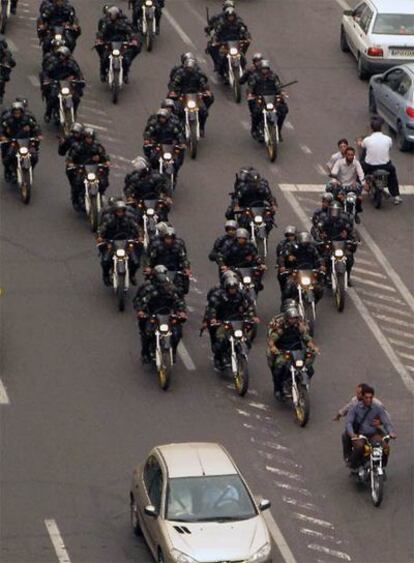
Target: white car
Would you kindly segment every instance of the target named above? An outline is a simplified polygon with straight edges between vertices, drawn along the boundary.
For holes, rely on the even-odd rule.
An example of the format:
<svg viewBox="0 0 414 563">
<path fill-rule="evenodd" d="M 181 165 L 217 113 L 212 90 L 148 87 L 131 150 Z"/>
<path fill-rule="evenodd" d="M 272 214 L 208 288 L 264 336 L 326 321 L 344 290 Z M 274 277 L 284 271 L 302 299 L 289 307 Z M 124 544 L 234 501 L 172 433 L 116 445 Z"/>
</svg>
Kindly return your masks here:
<svg viewBox="0 0 414 563">
<path fill-rule="evenodd" d="M 383 72 L 394 66 L 414 62 L 414 0 L 362 0 L 353 9 L 344 11 L 342 19 L 340 34 L 340 45 L 343 52 L 351 51 L 357 60 L 358 70 L 358 76 L 362 79 L 366 79 L 372 74 Z"/>
<path fill-rule="evenodd" d="M 178 443 L 155 447 L 144 462 L 134 470 L 130 493 L 132 529 L 138 535 L 142 533 L 155 560 L 160 563 L 271 563 L 272 559 L 269 534 L 262 513 L 271 506 L 268 500 L 256 501 L 231 457 L 221 445 L 210 443 Z"/>
</svg>

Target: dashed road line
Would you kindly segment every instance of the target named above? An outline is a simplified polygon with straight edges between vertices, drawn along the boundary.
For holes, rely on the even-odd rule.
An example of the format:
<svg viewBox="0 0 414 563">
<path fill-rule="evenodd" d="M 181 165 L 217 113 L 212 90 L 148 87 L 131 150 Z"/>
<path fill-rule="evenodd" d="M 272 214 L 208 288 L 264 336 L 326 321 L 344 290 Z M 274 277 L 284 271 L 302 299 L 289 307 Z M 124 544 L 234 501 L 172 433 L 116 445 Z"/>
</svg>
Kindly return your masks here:
<svg viewBox="0 0 414 563">
<path fill-rule="evenodd" d="M 335 537 L 331 535 L 323 534 L 322 532 L 314 530 L 307 528 L 300 528 L 299 530 L 302 534 L 313 537 L 316 537 L 322 540 L 327 541 L 337 541 Z"/>
<path fill-rule="evenodd" d="M 273 466 L 266 465 L 266 470 L 271 473 L 276 474 L 280 476 L 286 477 L 293 480 L 298 481 L 303 481 L 303 479 L 299 474 L 290 472 Z"/>
<path fill-rule="evenodd" d="M 395 293 L 396 293 L 396 289 L 392 286 L 386 284 L 375 282 L 376 281 L 366 279 L 359 276 L 353 275 L 352 278 L 353 280 L 365 285 L 369 285 L 370 286 L 379 288 L 388 291 Z"/>
<path fill-rule="evenodd" d="M 325 191 L 325 184 L 280 184 L 279 186 L 282 191 L 304 192 L 308 192 L 321 193 Z M 414 195 L 414 185 L 400 185 L 400 193 L 403 195 Z M 306 147 L 306 145 L 301 145 L 301 148 Z"/>
<path fill-rule="evenodd" d="M 189 36 L 188 36 L 176 20 L 170 13 L 167 8 L 163 8 L 163 13 L 170 24 L 178 34 L 184 43 L 191 47 L 195 50 L 197 49 L 196 46 Z"/>
<path fill-rule="evenodd" d="M 372 313 L 372 316 L 378 319 L 391 324 L 395 324 L 401 326 L 409 328 L 414 331 L 414 324 L 398 319 L 384 315 L 376 313 Z"/>
<path fill-rule="evenodd" d="M 84 122 L 84 124 L 86 127 L 90 127 L 97 130 L 97 131 L 108 132 L 108 128 L 103 126 L 90 123 Z"/>
<path fill-rule="evenodd" d="M 307 547 L 312 550 L 318 551 L 326 554 L 332 557 L 335 557 L 343 560 L 350 561 L 352 560 L 350 556 L 346 553 L 336 550 L 334 550 L 318 544 L 309 544 Z"/>
<path fill-rule="evenodd" d="M 358 288 L 358 292 L 371 298 L 375 298 L 378 299 L 392 303 L 395 303 L 399 305 L 405 305 L 403 301 L 397 297 L 378 293 L 362 288 Z M 358 256 L 358 260 L 359 262 L 359 258 Z"/>
<path fill-rule="evenodd" d="M 301 144 L 300 147 L 302 151 L 306 154 L 312 154 L 312 152 L 310 148 L 306 145 Z"/>
<path fill-rule="evenodd" d="M 367 305 L 377 309 L 387 311 L 395 314 L 412 318 L 412 314 L 404 309 L 399 309 L 394 306 L 386 305 L 382 303 L 375 302 L 367 299 L 364 300 L 366 304 Z"/>
<path fill-rule="evenodd" d="M 182 341 L 181 341 L 178 346 L 177 351 L 181 359 L 185 366 L 188 371 L 196 371 L 196 367 L 188 351 Z"/>
<path fill-rule="evenodd" d="M 404 341 L 397 339 L 389 338 L 389 342 L 393 344 L 398 347 L 402 347 L 414 350 L 414 344 Z"/>
<path fill-rule="evenodd" d="M 387 276 L 381 273 L 372 270 L 368 270 L 364 268 L 362 268 L 358 266 L 354 266 L 352 270 L 352 272 L 358 272 L 367 275 L 380 278 L 383 279 L 387 279 Z M 359 259 L 358 262 L 359 264 Z"/>
<path fill-rule="evenodd" d="M 44 522 L 49 535 L 51 541 L 55 550 L 59 563 L 71 563 L 71 561 L 60 532 L 55 520 L 53 519 L 48 519 Z"/>
<path fill-rule="evenodd" d="M 40 86 L 40 82 L 38 77 L 34 75 L 29 75 L 28 78 L 30 82 L 34 87 L 39 88 Z"/>
<path fill-rule="evenodd" d="M 284 490 L 294 492 L 303 495 L 307 497 L 312 497 L 312 493 L 307 489 L 302 487 L 298 487 L 291 485 L 291 484 L 279 481 L 273 481 L 273 484 L 277 487 Z"/>
<path fill-rule="evenodd" d="M 316 511 L 318 509 L 317 508 L 314 504 L 301 501 L 294 498 L 283 495 L 282 496 L 282 500 L 286 503 L 301 509 L 307 509 L 312 511 Z"/>
<path fill-rule="evenodd" d="M 334 525 L 331 522 L 310 516 L 309 516 L 305 514 L 295 512 L 294 515 L 296 519 L 313 524 L 314 525 L 333 530 L 335 529 Z"/>
</svg>

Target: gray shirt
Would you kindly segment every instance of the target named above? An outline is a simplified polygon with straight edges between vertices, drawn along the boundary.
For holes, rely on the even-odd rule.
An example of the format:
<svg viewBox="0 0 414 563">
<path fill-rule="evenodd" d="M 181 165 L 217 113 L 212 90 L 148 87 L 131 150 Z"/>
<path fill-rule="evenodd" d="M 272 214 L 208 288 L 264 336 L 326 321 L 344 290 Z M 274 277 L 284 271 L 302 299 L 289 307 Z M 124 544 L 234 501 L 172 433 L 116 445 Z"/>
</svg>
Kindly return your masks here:
<svg viewBox="0 0 414 563">
<path fill-rule="evenodd" d="M 362 184 L 365 180 L 364 172 L 358 160 L 354 158 L 353 162 L 349 165 L 344 157 L 336 161 L 331 171 L 331 175 L 335 177 L 344 185 L 349 185 L 354 182 L 358 181 Z"/>
<path fill-rule="evenodd" d="M 349 402 L 340 409 L 339 408 L 338 414 L 342 417 L 346 416 L 351 408 L 356 405 L 359 401 L 356 395 L 352 397 L 352 398 Z M 382 402 L 381 401 L 374 397 L 373 400 L 373 404 L 383 406 Z"/>
<path fill-rule="evenodd" d="M 364 417 L 365 417 L 357 433 L 362 434 L 368 437 L 378 432 L 377 428 L 373 424 L 374 419 L 379 419 L 382 425 L 387 433 L 394 432 L 392 424 L 388 415 L 383 405 L 379 405 L 374 403 L 369 407 L 366 407 L 362 401 L 358 401 L 355 405 L 351 407 L 347 415 L 345 425 L 346 432 L 351 436 L 355 434 L 354 424 L 359 425 Z M 367 410 L 370 412 L 365 416 Z"/>
</svg>

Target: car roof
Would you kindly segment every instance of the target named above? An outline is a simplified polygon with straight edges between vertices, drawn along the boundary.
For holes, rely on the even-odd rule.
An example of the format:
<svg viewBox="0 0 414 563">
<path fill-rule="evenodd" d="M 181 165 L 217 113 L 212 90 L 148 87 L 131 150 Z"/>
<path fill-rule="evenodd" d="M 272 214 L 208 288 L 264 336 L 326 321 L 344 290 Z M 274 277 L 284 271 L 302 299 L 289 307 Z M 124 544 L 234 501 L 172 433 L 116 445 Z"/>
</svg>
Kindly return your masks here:
<svg viewBox="0 0 414 563">
<path fill-rule="evenodd" d="M 163 459 L 168 469 L 168 474 L 170 478 L 211 476 L 238 474 L 237 468 L 227 452 L 221 445 L 214 443 L 176 443 L 172 444 L 158 446 L 156 449 Z"/>
<path fill-rule="evenodd" d="M 414 4 L 413 0 L 369 0 L 371 4 L 375 7 L 378 13 L 383 14 L 414 14 Z"/>
</svg>

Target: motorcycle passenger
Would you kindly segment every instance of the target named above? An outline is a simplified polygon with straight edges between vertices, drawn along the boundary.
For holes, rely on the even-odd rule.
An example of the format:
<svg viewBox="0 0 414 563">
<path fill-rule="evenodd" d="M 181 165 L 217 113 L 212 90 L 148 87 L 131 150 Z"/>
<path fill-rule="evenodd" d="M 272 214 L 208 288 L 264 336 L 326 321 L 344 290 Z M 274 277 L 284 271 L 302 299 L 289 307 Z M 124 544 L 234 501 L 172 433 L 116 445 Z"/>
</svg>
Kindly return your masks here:
<svg viewBox="0 0 414 563">
<path fill-rule="evenodd" d="M 0 104 L 3 103 L 3 99 L 5 92 L 5 84 L 9 81 L 12 70 L 16 65 L 14 58 L 8 46 L 7 42 L 3 37 L 0 40 Z"/>
<path fill-rule="evenodd" d="M 256 294 L 263 289 L 262 278 L 266 267 L 262 262 L 257 252 L 256 245 L 249 240 L 249 234 L 247 230 L 243 228 L 238 228 L 236 232 L 236 239 L 224 245 L 217 257 L 217 261 L 223 273 L 228 269 L 239 268 L 256 268 L 254 280 Z"/>
<path fill-rule="evenodd" d="M 158 169 L 159 165 L 159 155 L 158 146 L 164 144 L 169 144 L 173 145 L 175 149 L 179 150 L 179 155 L 174 161 L 174 168 L 176 176 L 184 160 L 185 140 L 182 127 L 179 125 L 175 116 L 167 109 L 162 108 L 157 111 L 155 122 L 151 116 L 144 131 L 144 153 L 150 161 L 152 168 Z"/>
<path fill-rule="evenodd" d="M 44 70 L 44 82 L 42 85 L 42 94 L 46 99 L 46 112 L 44 118 L 46 122 L 50 121 L 53 112 L 58 106 L 58 97 L 59 91 L 58 87 L 55 83 L 55 81 L 67 80 L 72 82 L 72 93 L 75 112 L 76 112 L 83 94 L 83 90 L 85 86 L 85 82 L 81 71 L 78 64 L 72 56 L 70 50 L 66 47 L 61 47 L 49 58 Z"/>
<path fill-rule="evenodd" d="M 270 62 L 266 60 L 262 60 L 260 64 L 260 71 L 253 74 L 249 84 L 249 92 L 248 97 L 249 107 L 251 114 L 251 132 L 254 139 L 262 140 L 261 123 L 262 125 L 262 107 L 258 100 L 263 96 L 275 96 L 276 100 L 277 118 L 277 122 L 279 133 L 279 140 L 282 141 L 282 130 L 284 122 L 289 110 L 281 89 L 281 82 L 277 74 L 271 70 Z"/>
<path fill-rule="evenodd" d="M 324 220 L 326 219 L 329 211 L 329 208 L 333 200 L 333 196 L 332 193 L 324 192 L 321 198 L 321 207 L 316 209 L 313 214 L 312 219 L 312 224 L 311 233 L 312 237 L 316 240 L 320 240 L 319 228 Z"/>
<path fill-rule="evenodd" d="M 365 435 L 371 442 L 382 441 L 383 433 L 379 427 L 378 420 L 383 427 L 386 434 L 395 439 L 396 437 L 393 426 L 383 405 L 377 404 L 373 402 L 375 391 L 371 386 L 367 385 L 362 389 L 362 396 L 360 401 L 350 408 L 346 417 L 345 426 L 345 430 L 352 441 L 353 448 L 349 460 L 349 465 L 351 469 L 355 471 L 362 463 L 364 451 L 364 441 L 359 439 L 359 435 Z M 389 448 L 384 448 L 383 453 L 383 467 L 387 465 L 389 452 Z"/>
<path fill-rule="evenodd" d="M 84 129 L 81 141 L 75 144 L 69 154 L 67 162 L 67 173 L 71 186 L 71 192 L 72 204 L 75 210 L 79 211 L 83 205 L 83 181 L 84 175 L 83 166 L 88 165 L 101 165 L 98 171 L 100 183 L 99 190 L 101 194 L 104 194 L 109 184 L 109 174 L 110 158 L 102 144 L 96 141 L 96 132 L 90 127 Z"/>
<path fill-rule="evenodd" d="M 196 62 L 197 65 L 197 63 L 196 56 L 191 52 L 185 52 L 187 53 L 183 53 L 180 57 L 180 64 L 176 65 L 171 69 L 169 79 L 168 90 L 171 90 L 171 82 L 174 80 L 176 73 L 184 68 L 184 65 L 187 60 L 192 60 Z"/>
<path fill-rule="evenodd" d="M 154 271 L 150 281 L 145 282 L 138 290 L 134 300 L 134 307 L 136 311 L 141 338 L 141 355 L 143 364 L 153 362 L 154 325 L 151 321 L 151 317 L 156 314 L 168 314 L 176 316 L 179 322 L 171 323 L 172 335 L 171 339 L 174 361 L 175 359 L 177 347 L 182 337 L 182 324 L 187 318 L 186 307 L 184 299 L 177 291 L 174 285 L 169 278 L 167 269 L 161 265 L 154 267 Z"/>
<path fill-rule="evenodd" d="M 119 235 L 124 234 L 128 240 L 134 241 L 128 250 L 130 279 L 132 285 L 136 285 L 135 275 L 140 265 L 140 258 L 142 247 L 140 240 L 140 235 L 138 225 L 134 219 L 127 212 L 127 205 L 122 201 L 118 201 L 114 204 L 112 212 L 105 214 L 98 228 L 97 241 L 101 255 L 101 263 L 104 285 L 111 286 L 110 272 L 111 274 L 113 252 L 111 242 Z"/>
<path fill-rule="evenodd" d="M 80 36 L 81 32 L 75 9 L 68 0 L 45 0 L 40 7 L 40 14 L 37 23 L 37 31 L 39 39 L 42 43 L 50 41 L 50 35 L 53 31 L 53 27 L 64 27 L 64 35 L 68 46 L 72 52 L 75 47 L 77 38 Z"/>
<path fill-rule="evenodd" d="M 277 202 L 271 191 L 268 181 L 260 175 L 258 171 L 252 167 L 246 169 L 242 169 L 241 174 L 237 176 L 234 189 L 234 193 L 232 197 L 232 202 L 226 213 L 226 218 L 230 219 L 234 219 L 237 212 L 239 225 L 244 228 L 249 228 L 250 218 L 238 213 L 242 210 L 250 207 L 259 206 L 260 203 L 266 205 L 269 213 L 263 215 L 265 220 L 267 233 L 269 233 L 273 225 L 273 220 L 277 207 Z"/>
<path fill-rule="evenodd" d="M 202 101 L 199 109 L 200 123 L 200 135 L 204 137 L 205 126 L 208 116 L 208 110 L 214 101 L 214 97 L 209 88 L 207 76 L 200 70 L 196 61 L 192 59 L 187 59 L 182 68 L 178 70 L 169 85 L 170 92 L 167 96 L 174 99 L 187 94 L 202 94 Z M 181 116 L 183 119 L 184 113 L 182 108 Z"/>
<path fill-rule="evenodd" d="M 235 8 L 235 0 L 224 0 L 222 6 L 222 11 L 215 14 L 208 19 L 208 25 L 204 29 L 205 33 L 209 35 L 214 31 L 220 21 L 224 20 L 225 12 L 226 8 Z"/>
<path fill-rule="evenodd" d="M 145 5 L 145 0 L 131 0 L 130 7 L 132 4 L 132 20 L 133 26 L 137 29 L 142 30 L 142 22 L 143 8 Z M 153 0 L 153 5 L 155 9 L 156 30 L 157 36 L 160 31 L 160 23 L 162 15 L 162 10 L 165 4 L 165 0 Z"/>
<path fill-rule="evenodd" d="M 283 400 L 284 396 L 283 386 L 289 364 L 289 361 L 284 353 L 296 350 L 306 349 L 305 364 L 309 377 L 313 377 L 314 371 L 313 364 L 318 350 L 308 330 L 306 322 L 300 318 L 299 312 L 296 306 L 292 306 L 286 309 L 283 315 L 277 315 L 269 322 L 267 341 L 267 361 L 272 374 L 274 390 L 274 394 L 278 400 Z"/>
<path fill-rule="evenodd" d="M 248 83 L 252 80 L 255 74 L 260 72 L 260 65 L 264 58 L 261 53 L 255 53 L 252 58 L 252 64 L 248 66 L 244 71 L 243 75 L 240 79 L 240 84 Z"/>
<path fill-rule="evenodd" d="M 363 168 L 366 175 L 371 175 L 377 170 L 382 169 L 389 172 L 389 193 L 393 196 L 395 205 L 401 204 L 402 200 L 400 196 L 399 184 L 395 165 L 391 162 L 390 152 L 392 145 L 392 138 L 382 133 L 382 128 L 383 120 L 379 117 L 374 117 L 371 121 L 371 126 L 372 134 L 358 143 L 365 151 L 365 157 L 362 163 Z"/>
<path fill-rule="evenodd" d="M 278 261 L 279 269 L 278 268 L 279 275 L 286 275 L 286 281 L 283 285 L 282 299 L 293 298 L 297 298 L 297 287 L 293 278 L 293 270 L 317 270 L 317 278 L 314 284 L 314 290 L 315 300 L 316 304 L 323 296 L 323 290 L 320 278 L 324 275 L 325 271 L 324 263 L 318 251 L 316 244 L 312 242 L 311 235 L 307 232 L 300 232 L 297 236 L 297 242 L 287 247 L 286 251 L 281 254 Z"/>
<path fill-rule="evenodd" d="M 291 248 L 297 243 L 297 228 L 292 225 L 288 225 L 284 231 L 284 238 L 278 244 L 276 248 L 276 269 L 278 266 L 280 257 L 289 253 Z M 287 276 L 282 274 L 279 269 L 277 276 L 280 287 L 280 290 L 282 294 L 287 280 Z"/>
<path fill-rule="evenodd" d="M 165 177 L 155 170 L 151 169 L 148 159 L 144 157 L 138 157 L 133 161 L 134 171 L 127 174 L 124 183 L 124 193 L 128 203 L 135 206 L 141 201 L 148 199 L 156 199 L 160 201 L 160 205 L 157 209 L 158 214 L 162 220 L 166 220 L 172 205 L 172 197 L 171 189 Z"/>
<path fill-rule="evenodd" d="M 251 41 L 251 36 L 246 25 L 243 21 L 236 13 L 233 7 L 229 7 L 224 10 L 223 17 L 219 19 L 215 26 L 213 36 L 211 42 L 208 47 L 208 51 L 212 57 L 215 66 L 214 70 L 225 76 L 227 72 L 227 59 L 225 54 L 220 48 L 229 41 L 238 41 L 242 43 L 240 47 L 242 56 L 241 64 L 244 68 L 246 61 L 245 56 Z"/>
<path fill-rule="evenodd" d="M 212 249 L 209 255 L 209 261 L 217 262 L 220 255 L 224 247 L 228 244 L 232 243 L 235 239 L 238 226 L 237 222 L 234 220 L 227 220 L 225 224 L 225 234 L 219 236 L 215 241 Z"/>
<path fill-rule="evenodd" d="M 148 273 L 156 266 L 161 264 L 165 266 L 169 272 L 173 271 L 177 273 L 173 281 L 180 295 L 186 295 L 189 290 L 189 285 L 191 273 L 191 268 L 186 249 L 181 239 L 177 239 L 176 233 L 174 227 L 168 227 L 165 234 L 153 241 L 148 250 L 145 265 L 145 272 Z"/>
<path fill-rule="evenodd" d="M 123 62 L 124 80 L 127 84 L 130 68 L 132 63 L 141 50 L 141 43 L 128 20 L 124 18 L 121 11 L 117 6 L 113 6 L 108 9 L 105 19 L 101 24 L 96 36 L 97 40 L 96 45 L 96 49 L 100 58 L 100 77 L 102 82 L 105 82 L 109 66 L 110 44 L 113 42 L 122 42 L 128 45 L 123 55 Z"/>
<path fill-rule="evenodd" d="M 356 202 L 356 213 L 355 220 L 358 224 L 360 221 L 358 214 L 362 212 L 362 189 L 366 186 L 364 173 L 361 165 L 355 157 L 355 149 L 348 146 L 345 151 L 345 157 L 337 160 L 333 166 L 330 175 L 333 181 L 329 183 L 326 189 L 331 192 L 338 201 L 345 207 L 346 192 L 350 191 L 354 192 L 357 197 Z M 345 192 L 343 188 L 348 188 Z"/>
<path fill-rule="evenodd" d="M 343 138 L 342 138 L 337 142 L 338 151 L 332 154 L 329 160 L 326 165 L 326 166 L 328 170 L 328 174 L 331 174 L 332 169 L 337 160 L 339 160 L 343 158 L 345 158 L 346 149 L 348 148 L 349 144 L 347 139 Z"/>
<path fill-rule="evenodd" d="M 69 135 L 65 136 L 59 138 L 58 154 L 61 156 L 65 156 L 65 155 L 73 150 L 76 145 L 84 140 L 84 125 L 76 121 L 71 127 Z"/>
<path fill-rule="evenodd" d="M 10 112 L 5 113 L 5 116 L 1 124 L 1 128 L 0 135 L 3 142 L 2 149 L 2 156 L 6 181 L 16 181 L 16 154 L 17 150 L 11 141 L 14 139 L 37 139 L 29 148 L 31 156 L 32 167 L 34 168 L 38 161 L 38 141 L 42 138 L 41 131 L 33 114 L 26 112 L 24 103 L 16 101 L 12 104 Z"/>
<path fill-rule="evenodd" d="M 256 326 L 259 321 L 256 315 L 255 307 L 253 302 L 246 292 L 240 288 L 240 284 L 236 276 L 228 276 L 224 282 L 224 288 L 217 291 L 210 295 L 210 300 L 207 306 L 205 314 L 205 320 L 208 326 L 213 328 L 218 327 L 213 333 L 211 344 L 214 354 L 214 362 L 216 369 L 222 370 L 226 367 L 224 361 L 228 343 L 226 336 L 226 330 L 222 323 L 227 320 L 232 321 L 241 320 L 249 323 L 245 331 L 246 343 L 250 348 L 256 333 Z"/>
</svg>

